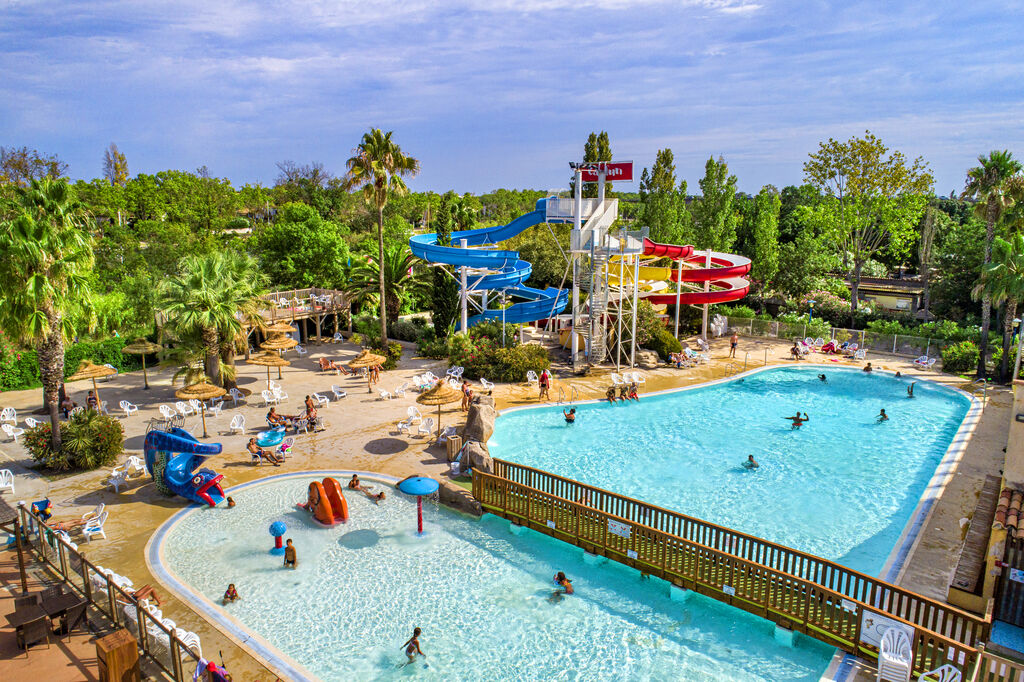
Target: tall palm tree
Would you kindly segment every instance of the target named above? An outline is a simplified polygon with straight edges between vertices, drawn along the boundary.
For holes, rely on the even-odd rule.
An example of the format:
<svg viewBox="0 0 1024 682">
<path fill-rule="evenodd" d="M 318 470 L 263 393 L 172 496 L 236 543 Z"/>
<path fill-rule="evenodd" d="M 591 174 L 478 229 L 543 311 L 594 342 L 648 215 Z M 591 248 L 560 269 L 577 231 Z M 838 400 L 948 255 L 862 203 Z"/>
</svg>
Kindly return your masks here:
<svg viewBox="0 0 1024 682">
<path fill-rule="evenodd" d="M 1013 322 L 1019 304 L 1024 298 L 1024 236 L 1018 233 L 1007 240 L 996 237 L 993 243 L 992 262 L 984 268 L 980 279 L 972 293 L 975 297 L 987 293 L 994 304 L 1005 304 L 1003 339 L 1003 351 L 1000 369 L 1000 381 L 1006 381 L 1009 369 L 1009 358 L 1013 332 Z"/>
<path fill-rule="evenodd" d="M 378 262 L 384 262 L 383 211 L 390 197 L 405 195 L 408 190 L 402 176 L 414 176 L 420 169 L 419 160 L 403 154 L 400 147 L 392 139 L 393 130 L 384 134 L 379 128 L 373 128 L 363 136 L 352 157 L 346 162 L 347 174 L 344 183 L 346 190 L 359 186 L 367 204 L 376 208 L 378 229 Z M 387 301 L 384 268 L 379 268 L 379 296 L 381 301 Z M 387 344 L 387 315 L 381 313 L 380 320 L 382 344 Z"/>
<path fill-rule="evenodd" d="M 993 150 L 986 156 L 978 156 L 979 166 L 970 169 L 967 174 L 966 186 L 960 198 L 976 198 L 975 214 L 986 221 L 986 235 L 984 265 L 988 266 L 992 261 L 992 245 L 996 223 L 1004 211 L 1013 204 L 1013 199 L 1008 190 L 1008 181 L 1021 172 L 1022 164 L 1013 157 L 1012 152 Z M 991 318 L 991 297 L 989 291 L 982 291 L 982 313 L 981 340 L 977 376 L 983 379 L 986 375 L 986 359 Z"/>
<path fill-rule="evenodd" d="M 466 230 L 472 228 L 476 221 L 476 211 L 472 207 L 468 196 L 455 197 L 452 202 L 451 211 L 453 221 L 457 230 Z"/>
<path fill-rule="evenodd" d="M 385 248 L 382 261 L 385 267 L 380 268 L 377 261 L 369 259 L 355 263 L 346 290 L 356 297 L 378 298 L 376 290 L 378 282 L 384 281 L 384 300 L 383 311 L 389 325 L 395 323 L 398 319 L 402 303 L 402 293 L 409 294 L 421 293 L 425 287 L 424 281 L 413 272 L 413 267 L 418 261 L 405 242 L 391 242 Z"/>
<path fill-rule="evenodd" d="M 58 414 L 58 397 L 64 378 L 64 342 L 74 336 L 73 313 L 89 313 L 91 306 L 89 276 L 93 263 L 92 241 L 85 212 L 64 180 L 33 180 L 29 187 L 17 189 L 18 214 L 0 225 L 0 325 L 15 341 L 33 345 L 38 354 L 44 401 L 51 420 L 51 447 L 55 452 L 61 450 L 61 435 Z"/>
<path fill-rule="evenodd" d="M 179 263 L 179 273 L 164 281 L 160 289 L 160 307 L 172 330 L 180 336 L 199 335 L 205 352 L 204 367 L 206 374 L 213 383 L 221 384 L 221 342 L 233 342 L 242 331 L 242 317 L 256 315 L 259 294 L 265 285 L 265 276 L 259 272 L 252 258 L 245 254 L 220 252 L 197 256 L 187 256 Z M 233 348 L 227 355 L 233 360 Z"/>
</svg>

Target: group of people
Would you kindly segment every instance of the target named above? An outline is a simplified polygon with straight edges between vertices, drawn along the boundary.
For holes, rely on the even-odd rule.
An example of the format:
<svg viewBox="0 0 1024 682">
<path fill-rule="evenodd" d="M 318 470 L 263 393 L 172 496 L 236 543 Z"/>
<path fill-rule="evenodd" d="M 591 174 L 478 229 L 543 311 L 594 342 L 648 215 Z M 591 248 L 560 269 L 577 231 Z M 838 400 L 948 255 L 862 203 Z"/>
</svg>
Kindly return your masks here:
<svg viewBox="0 0 1024 682">
<path fill-rule="evenodd" d="M 361 492 L 371 500 L 378 504 L 386 499 L 385 490 L 375 494 L 370 487 L 363 486 L 357 475 L 353 474 L 348 484 L 349 489 Z"/>
<path fill-rule="evenodd" d="M 628 384 L 614 385 L 608 388 L 606 392 L 606 397 L 610 403 L 615 403 L 616 401 L 639 400 L 639 385 L 635 382 Z"/>
<path fill-rule="evenodd" d="M 59 407 L 65 419 L 69 417 L 72 410 L 79 406 L 73 399 L 69 393 L 65 392 L 64 396 L 59 405 Z M 86 399 L 86 408 L 92 410 L 99 411 L 100 407 L 99 399 L 94 390 L 89 390 Z"/>
<path fill-rule="evenodd" d="M 304 405 L 305 411 L 300 415 L 285 415 L 277 413 L 276 406 L 271 406 L 266 415 L 266 419 L 269 425 L 273 428 L 282 427 L 286 429 L 293 428 L 295 433 L 298 433 L 299 428 L 304 425 L 315 430 L 319 427 L 319 419 L 316 405 L 310 395 L 305 396 Z"/>
</svg>

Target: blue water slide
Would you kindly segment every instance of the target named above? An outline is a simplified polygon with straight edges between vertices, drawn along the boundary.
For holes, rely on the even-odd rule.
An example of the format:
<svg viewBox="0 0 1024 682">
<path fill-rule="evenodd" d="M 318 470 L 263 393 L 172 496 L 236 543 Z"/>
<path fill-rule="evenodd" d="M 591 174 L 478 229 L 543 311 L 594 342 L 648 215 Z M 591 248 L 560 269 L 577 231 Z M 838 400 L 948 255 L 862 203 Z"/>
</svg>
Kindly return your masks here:
<svg viewBox="0 0 1024 682">
<path fill-rule="evenodd" d="M 167 491 L 184 497 L 194 502 L 214 506 L 225 499 L 219 483 L 223 476 L 208 468 L 199 468 L 209 456 L 221 453 L 223 447 L 218 443 L 201 443 L 185 430 L 172 427 L 169 431 L 151 431 L 146 435 L 144 450 L 147 469 L 156 480 L 158 474 L 156 465 L 159 459 L 163 469 L 159 474 L 161 484 Z"/>
<path fill-rule="evenodd" d="M 460 246 L 439 246 L 436 234 L 420 234 L 410 238 L 410 247 L 414 255 L 429 262 L 485 270 L 487 274 L 470 274 L 468 279 L 471 290 L 504 290 L 507 295 L 523 300 L 504 309 L 490 310 L 468 318 L 468 324 L 472 326 L 485 320 L 494 320 L 517 324 L 542 319 L 561 312 L 568 303 L 568 291 L 549 287 L 543 290 L 524 286 L 532 271 L 532 265 L 520 259 L 518 252 L 509 250 L 469 248 Z M 514 237 L 530 227 L 545 222 L 547 198 L 537 200 L 535 210 L 519 217 L 505 225 L 453 232 L 451 238 L 453 245 L 466 239 L 467 247 L 498 243 Z"/>
</svg>

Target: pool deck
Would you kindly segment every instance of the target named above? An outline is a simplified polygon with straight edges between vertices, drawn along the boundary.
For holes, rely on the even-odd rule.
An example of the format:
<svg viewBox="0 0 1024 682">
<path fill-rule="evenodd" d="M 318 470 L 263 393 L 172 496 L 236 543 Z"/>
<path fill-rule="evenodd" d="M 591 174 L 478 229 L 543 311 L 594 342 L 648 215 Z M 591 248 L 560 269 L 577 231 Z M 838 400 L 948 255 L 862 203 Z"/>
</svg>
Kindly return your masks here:
<svg viewBox="0 0 1024 682">
<path fill-rule="evenodd" d="M 365 381 L 318 372 L 318 357 L 348 361 L 360 350 L 348 343 L 308 346 L 309 354 L 301 359 L 290 353 L 291 366 L 283 369 L 281 383 L 290 396 L 280 413 L 296 413 L 306 393 L 327 393 L 333 383 L 348 391 L 348 397 L 319 411 L 329 426 L 322 433 L 298 435 L 293 453 L 282 467 L 252 466 L 244 446 L 250 436 L 265 427 L 259 392 L 265 386 L 266 368 L 238 363 L 238 384 L 255 392 L 246 405 L 225 408 L 220 417 L 208 419 L 209 441 L 224 443 L 224 454 L 212 458 L 207 464 L 224 475 L 226 487 L 278 473 L 319 469 L 347 469 L 371 471 L 401 477 L 420 473 L 447 480 L 446 451 L 426 438 L 399 434 L 395 426 L 415 402 L 415 392 L 409 391 L 407 397 L 384 402 L 368 391 Z M 47 478 L 30 471 L 26 450 L 20 444 L 1 442 L 0 466 L 15 472 L 17 494 L 2 493 L 9 504 L 49 497 L 54 505 L 54 519 L 75 518 L 103 501 L 110 513 L 106 529 L 108 539 L 90 543 L 73 536 L 92 561 L 107 566 L 140 584 L 160 582 L 147 569 L 143 552 L 152 532 L 182 507 L 182 499 L 162 497 L 146 476 L 132 483 L 118 495 L 102 485 L 107 470 Z M 1012 398 L 1008 389 L 989 390 L 984 410 L 956 472 L 937 500 L 905 565 L 899 584 L 943 601 L 963 536 L 960 520 L 972 513 L 985 475 L 999 473 L 1009 427 Z M 744 354 L 749 353 L 748 368 L 765 365 L 792 366 L 786 341 L 742 338 L 737 360 L 729 360 L 727 339 L 713 341 L 710 364 L 688 369 L 640 370 L 647 377 L 644 392 L 692 385 L 724 377 L 729 363 L 744 364 Z M 159 416 L 158 405 L 175 403 L 169 370 L 150 371 L 151 391 L 142 390 L 142 372 L 124 374 L 99 384 L 101 398 L 114 405 L 124 398 L 140 406 L 140 413 L 127 419 L 115 410 L 125 429 L 127 454 L 139 454 L 149 420 Z M 186 604 L 168 594 L 164 613 L 182 627 L 199 633 L 205 651 L 221 651 L 236 680 L 275 680 L 275 675 Z M 910 359 L 873 353 L 869 358 L 876 368 L 903 372 L 974 392 L 967 380 L 934 372 L 921 372 Z M 382 374 L 381 388 L 391 390 L 428 368 L 441 375 L 447 367 L 441 362 L 415 357 L 409 345 L 398 369 Z M 576 386 L 582 399 L 600 398 L 610 383 L 607 370 L 582 377 L 556 377 L 552 392 L 557 401 L 558 387 Z M 537 387 L 498 384 L 493 393 L 498 408 L 537 403 Z M 20 422 L 41 406 L 41 389 L 3 393 L 0 407 L 16 407 Z M 233 415 L 244 414 L 247 428 L 244 435 L 226 433 Z M 457 402 L 444 410 L 442 424 L 463 424 Z M 67 386 L 75 399 L 83 404 L 87 381 Z M 203 430 L 198 417 L 189 417 L 185 427 L 198 435 Z M 420 407 L 422 414 L 436 418 L 436 408 Z M 842 361 L 835 366 L 863 367 L 862 362 Z M 832 363 L 826 356 L 812 355 L 810 361 Z"/>
</svg>

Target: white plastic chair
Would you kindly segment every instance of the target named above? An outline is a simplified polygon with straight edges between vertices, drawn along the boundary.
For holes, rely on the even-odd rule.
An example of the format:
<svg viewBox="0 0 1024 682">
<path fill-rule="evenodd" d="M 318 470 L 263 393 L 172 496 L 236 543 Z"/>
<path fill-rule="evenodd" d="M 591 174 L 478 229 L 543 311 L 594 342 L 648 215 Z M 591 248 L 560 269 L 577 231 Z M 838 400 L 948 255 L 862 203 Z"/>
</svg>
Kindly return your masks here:
<svg viewBox="0 0 1024 682">
<path fill-rule="evenodd" d="M 104 528 L 108 515 L 108 511 L 104 511 L 94 519 L 90 519 L 82 528 L 82 533 L 89 542 L 95 534 L 104 539 L 106 539 Z"/>
<path fill-rule="evenodd" d="M 825 345 L 825 340 L 821 337 L 819 337 L 814 340 L 814 344 L 815 346 L 820 348 L 820 347 Z"/>
<path fill-rule="evenodd" d="M 890 627 L 883 634 L 879 649 L 877 681 L 900 682 L 909 682 L 912 670 L 910 641 L 901 629 Z"/>
<path fill-rule="evenodd" d="M 457 431 L 457 427 L 453 426 L 447 426 L 444 430 L 438 437 L 437 442 L 440 443 L 445 443 L 450 438 L 456 435 Z"/>
<path fill-rule="evenodd" d="M 406 434 L 410 434 L 410 428 L 412 425 L 412 420 L 408 418 L 399 422 L 398 422 L 396 426 L 399 433 L 405 432 Z"/>
<path fill-rule="evenodd" d="M 459 380 L 454 377 L 448 377 L 447 380 L 448 385 L 454 390 L 461 390 L 461 384 Z"/>
<path fill-rule="evenodd" d="M 183 401 L 177 401 L 174 406 L 178 413 L 182 416 L 187 416 L 196 414 L 195 409 L 189 404 Z"/>
<path fill-rule="evenodd" d="M 104 364 L 104 367 L 114 370 L 114 373 L 103 377 L 103 381 L 109 381 L 114 378 L 115 378 L 119 375 L 119 371 L 116 367 L 111 364 L 107 363 L 108 364 Z"/>
<path fill-rule="evenodd" d="M 289 397 L 286 391 L 279 386 L 272 389 L 274 395 L 278 400 L 279 403 L 286 401 Z"/>
<path fill-rule="evenodd" d="M 13 425 L 16 425 L 17 421 L 16 410 L 11 407 L 7 407 L 0 410 L 0 422 L 9 422 Z"/>
<path fill-rule="evenodd" d="M 624 382 L 622 376 L 614 372 L 610 375 L 613 385 L 618 386 L 622 385 Z"/>
<path fill-rule="evenodd" d="M 100 502 L 93 510 L 89 511 L 82 515 L 81 520 L 83 521 L 87 521 L 93 518 L 97 518 L 101 514 L 102 514 L 105 508 L 105 504 Z"/>
<path fill-rule="evenodd" d="M 299 345 L 297 345 L 296 347 L 295 345 L 295 350 L 300 357 L 305 357 L 308 353 L 308 352 L 303 346 Z"/>
<path fill-rule="evenodd" d="M 279 399 L 272 391 L 264 389 L 261 393 L 264 402 L 264 406 L 267 407 L 278 404 Z"/>
<path fill-rule="evenodd" d="M 440 379 L 429 370 L 422 375 L 424 380 L 428 382 L 429 386 L 434 384 Z"/>
<path fill-rule="evenodd" d="M 24 434 L 25 430 L 22 428 L 16 427 L 6 423 L 0 425 L 0 429 L 12 440 L 16 443 L 18 436 Z"/>
<path fill-rule="evenodd" d="M 630 373 L 623 373 L 623 379 L 629 382 L 636 383 L 639 385 L 646 384 L 646 378 L 638 372 L 635 371 Z"/>
<path fill-rule="evenodd" d="M 229 426 L 230 432 L 239 431 L 244 433 L 245 427 L 245 420 L 244 415 L 236 414 L 232 419 Z"/>
<path fill-rule="evenodd" d="M 337 343 L 339 342 L 343 342 L 344 338 L 340 332 L 334 334 L 333 338 L 333 342 Z"/>
<path fill-rule="evenodd" d="M 332 385 L 331 390 L 333 394 L 335 400 L 339 400 L 347 396 L 347 392 L 340 387 L 336 385 Z"/>
<path fill-rule="evenodd" d="M 325 395 L 317 393 L 312 393 L 312 399 L 314 400 L 318 407 L 329 406 L 330 401 Z"/>
<path fill-rule="evenodd" d="M 412 405 L 407 408 L 407 413 L 410 424 L 419 423 L 423 421 L 422 416 L 418 409 L 415 405 Z"/>
<path fill-rule="evenodd" d="M 494 383 L 490 382 L 486 378 L 480 377 L 480 383 L 484 389 L 489 391 L 494 389 Z"/>
<path fill-rule="evenodd" d="M 527 370 L 527 383 L 532 384 L 539 383 L 539 379 L 536 373 L 532 370 Z"/>
<path fill-rule="evenodd" d="M 69 411 L 69 416 L 73 416 L 78 414 L 83 413 L 85 408 L 82 406 L 78 406 L 76 407 L 75 407 Z"/>
<path fill-rule="evenodd" d="M 124 466 L 118 466 L 112 469 L 110 475 L 102 482 L 106 485 L 113 487 L 116 493 L 120 493 L 120 487 L 127 484 L 127 472 Z"/>
<path fill-rule="evenodd" d="M 0 471 L 0 490 L 9 488 L 12 494 L 15 492 L 14 481 L 14 476 L 11 470 L 4 469 Z"/>
<path fill-rule="evenodd" d="M 29 417 L 24 420 L 27 427 L 31 429 L 36 427 L 42 423 L 41 421 L 31 417 Z"/>
<path fill-rule="evenodd" d="M 936 669 L 922 674 L 919 678 L 919 682 L 961 682 L 962 676 L 961 671 L 951 664 L 945 664 Z"/>
<path fill-rule="evenodd" d="M 406 396 L 406 390 L 410 384 L 407 381 L 399 386 L 394 389 L 394 395 L 404 397 Z"/>
<path fill-rule="evenodd" d="M 124 465 L 126 473 L 130 476 L 137 475 L 143 475 L 147 473 L 147 470 L 145 464 L 142 459 L 133 455 L 128 457 L 126 464 Z"/>
<path fill-rule="evenodd" d="M 860 345 L 856 343 L 852 343 L 847 347 L 846 351 L 849 352 L 853 353 L 857 351 Z"/>
<path fill-rule="evenodd" d="M 119 404 L 120 408 L 124 411 L 126 419 L 135 413 L 138 413 L 139 409 L 137 406 L 126 400 L 121 400 Z"/>
<path fill-rule="evenodd" d="M 860 349 L 854 352 L 854 360 L 866 360 L 866 350 Z"/>
<path fill-rule="evenodd" d="M 170 406 L 161 404 L 159 407 L 159 411 L 164 418 L 168 420 L 172 419 L 177 415 L 174 411 Z"/>
<path fill-rule="evenodd" d="M 203 409 L 203 404 L 197 399 L 191 399 L 187 402 L 194 412 L 197 416 Z"/>
<path fill-rule="evenodd" d="M 223 398 L 213 398 L 201 406 L 204 409 L 210 414 L 215 417 L 219 417 L 223 406 Z"/>
<path fill-rule="evenodd" d="M 386 390 L 381 389 L 379 392 L 379 400 L 388 400 L 392 398 L 392 393 Z"/>
<path fill-rule="evenodd" d="M 281 388 L 281 384 L 271 379 L 270 381 L 269 379 L 269 389 L 272 391 L 276 390 Z"/>
<path fill-rule="evenodd" d="M 417 431 L 417 435 L 431 435 L 433 431 L 434 419 L 428 417 L 421 422 Z"/>
<path fill-rule="evenodd" d="M 803 341 L 804 345 L 809 346 L 814 346 L 815 344 L 814 339 L 811 337 L 805 337 Z"/>
<path fill-rule="evenodd" d="M 230 388 L 229 394 L 233 402 L 233 406 L 236 407 L 239 402 L 245 402 L 245 396 L 236 388 Z"/>
</svg>

